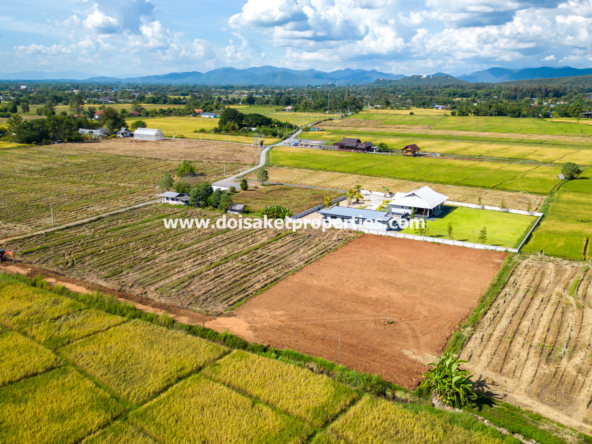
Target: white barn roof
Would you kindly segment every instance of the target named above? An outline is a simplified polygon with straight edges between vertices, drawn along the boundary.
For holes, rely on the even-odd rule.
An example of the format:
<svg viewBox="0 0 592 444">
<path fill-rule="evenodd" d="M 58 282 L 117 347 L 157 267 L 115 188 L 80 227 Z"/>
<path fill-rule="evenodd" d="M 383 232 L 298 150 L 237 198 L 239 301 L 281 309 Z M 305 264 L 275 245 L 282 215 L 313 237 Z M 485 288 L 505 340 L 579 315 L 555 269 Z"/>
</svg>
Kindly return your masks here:
<svg viewBox="0 0 592 444">
<path fill-rule="evenodd" d="M 142 140 L 164 140 L 164 135 L 161 131 L 157 129 L 143 128 L 138 128 L 134 133 L 134 138 Z"/>
<path fill-rule="evenodd" d="M 449 197 L 436 192 L 427 186 L 425 186 L 411 192 L 407 193 L 396 192 L 393 200 L 389 202 L 389 205 L 394 206 L 399 206 L 412 208 L 433 209 L 444 203 Z"/>
</svg>

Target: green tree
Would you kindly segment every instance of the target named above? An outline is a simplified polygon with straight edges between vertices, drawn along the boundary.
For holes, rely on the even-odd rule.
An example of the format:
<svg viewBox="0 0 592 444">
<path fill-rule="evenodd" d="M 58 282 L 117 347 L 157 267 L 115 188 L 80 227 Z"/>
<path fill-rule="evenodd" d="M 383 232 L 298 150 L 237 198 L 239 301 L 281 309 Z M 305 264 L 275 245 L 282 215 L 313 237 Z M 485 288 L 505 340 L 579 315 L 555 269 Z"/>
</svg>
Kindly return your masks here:
<svg viewBox="0 0 592 444">
<path fill-rule="evenodd" d="M 480 194 L 478 197 L 478 205 L 482 207 L 483 206 L 482 203 L 482 198 Z"/>
<path fill-rule="evenodd" d="M 80 94 L 74 94 L 71 99 L 69 103 L 69 108 L 72 113 L 76 115 L 81 115 L 83 114 L 84 104 L 84 100 Z"/>
<path fill-rule="evenodd" d="M 258 172 L 257 179 L 259 182 L 263 184 L 264 183 L 269 179 L 269 176 L 267 170 L 263 167 L 261 167 Z"/>
<path fill-rule="evenodd" d="M 478 239 L 480 243 L 485 244 L 487 241 L 487 229 L 485 226 L 480 232 Z"/>
<path fill-rule="evenodd" d="M 134 131 L 139 128 L 146 128 L 147 126 L 146 122 L 141 120 L 136 120 L 138 121 L 134 121 L 131 125 L 129 130 Z"/>
<path fill-rule="evenodd" d="M 246 191 L 247 191 L 249 187 L 248 182 L 246 178 L 243 178 L 240 184 L 240 186 L 241 190 Z"/>
<path fill-rule="evenodd" d="M 97 111 L 95 107 L 91 106 L 89 107 L 88 107 L 84 113 L 88 120 L 89 119 L 93 119 Z"/>
<path fill-rule="evenodd" d="M 387 194 L 386 195 L 390 194 L 390 190 L 389 187 L 385 186 L 383 186 L 382 189 L 383 193 Z"/>
<path fill-rule="evenodd" d="M 472 376 L 468 371 L 460 369 L 460 364 L 468 362 L 459 360 L 449 352 L 441 356 L 438 362 L 429 364 L 431 368 L 427 373 L 423 375 L 424 379 L 421 387 L 435 393 L 438 399 L 445 404 L 455 408 L 460 408 L 471 402 L 477 395 L 473 388 Z"/>
<path fill-rule="evenodd" d="M 28 113 L 30 112 L 30 108 L 29 103 L 25 101 L 26 102 L 21 102 L 21 105 L 22 113 Z"/>
<path fill-rule="evenodd" d="M 329 197 L 324 197 L 324 203 L 326 208 L 328 208 L 332 206 L 332 199 Z"/>
<path fill-rule="evenodd" d="M 46 120 L 46 126 L 49 133 L 50 139 L 56 141 L 66 141 L 73 138 L 77 133 L 78 128 L 76 124 L 76 120 L 71 117 L 65 116 L 57 116 L 49 116 Z"/>
<path fill-rule="evenodd" d="M 234 203 L 232 197 L 229 193 L 223 193 L 221 197 L 220 201 L 218 205 L 218 209 L 225 211 Z"/>
<path fill-rule="evenodd" d="M 189 161 L 186 160 L 181 163 L 177 170 L 177 177 L 183 177 L 186 175 L 194 175 L 196 172 L 196 167 L 192 165 Z"/>
<path fill-rule="evenodd" d="M 8 120 L 7 121 L 7 126 L 9 133 L 17 135 L 20 131 L 23 125 L 24 121 L 22 117 L 18 114 L 12 114 Z"/>
<path fill-rule="evenodd" d="M 268 206 L 262 211 L 262 215 L 267 216 L 268 218 L 277 219 L 275 218 L 284 219 L 292 215 L 289 209 L 278 205 L 273 206 Z"/>
<path fill-rule="evenodd" d="M 185 181 L 180 181 L 175 183 L 174 187 L 176 192 L 185 194 L 190 193 L 191 188 L 189 183 Z"/>
<path fill-rule="evenodd" d="M 106 126 L 107 122 L 110 122 L 109 125 L 113 131 L 122 127 L 127 127 L 127 124 L 124 118 L 121 114 L 117 112 L 117 110 L 111 107 L 105 107 L 103 111 L 99 118 L 99 126 Z"/>
<path fill-rule="evenodd" d="M 565 177 L 568 180 L 572 180 L 578 177 L 582 174 L 582 171 L 578 165 L 574 163 L 570 162 L 564 165 L 562 169 L 562 173 Z"/>
<path fill-rule="evenodd" d="M 505 201 L 506 200 L 502 198 L 501 202 L 500 207 L 502 210 L 506 210 L 507 209 Z"/>
<path fill-rule="evenodd" d="M 207 206 L 208 199 L 214 192 L 212 187 L 210 183 L 205 182 L 195 188 L 191 189 L 190 193 L 190 197 L 189 204 L 193 206 L 199 207 L 203 207 Z"/>
<path fill-rule="evenodd" d="M 166 191 L 172 189 L 174 185 L 174 181 L 170 174 L 170 173 L 167 172 L 159 182 L 159 186 L 161 190 Z"/>
<path fill-rule="evenodd" d="M 530 213 L 532 208 L 531 204 L 532 206 L 530 199 L 527 203 L 527 213 L 528 211 Z"/>
<path fill-rule="evenodd" d="M 43 108 L 43 114 L 47 116 L 55 115 L 55 107 L 52 101 L 50 100 L 48 100 Z"/>
<path fill-rule="evenodd" d="M 221 130 L 225 130 L 230 123 L 235 123 L 237 128 L 242 127 L 245 116 L 240 112 L 234 108 L 227 108 L 220 114 L 220 119 L 218 123 L 218 128 Z"/>
<path fill-rule="evenodd" d="M 216 189 L 210 196 L 208 200 L 207 204 L 209 207 L 218 208 L 220 204 L 222 197 L 223 191 L 222 193 L 221 189 Z"/>
<path fill-rule="evenodd" d="M 449 221 L 448 228 L 448 238 L 452 240 L 453 238 L 453 228 L 451 223 Z"/>
</svg>

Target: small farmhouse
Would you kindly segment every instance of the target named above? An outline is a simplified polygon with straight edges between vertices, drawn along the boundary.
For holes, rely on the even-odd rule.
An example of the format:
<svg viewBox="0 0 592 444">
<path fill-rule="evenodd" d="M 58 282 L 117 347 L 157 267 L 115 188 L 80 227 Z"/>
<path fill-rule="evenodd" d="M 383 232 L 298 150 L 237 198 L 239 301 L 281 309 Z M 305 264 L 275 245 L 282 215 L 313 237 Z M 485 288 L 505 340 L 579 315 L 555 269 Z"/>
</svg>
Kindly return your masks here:
<svg viewBox="0 0 592 444">
<path fill-rule="evenodd" d="M 592 112 L 584 112 L 582 115 L 583 118 L 592 118 Z"/>
<path fill-rule="evenodd" d="M 142 128 L 138 128 L 134 133 L 134 139 L 140 140 L 144 140 L 155 141 L 164 140 L 164 134 L 160 130 L 156 129 Z"/>
<path fill-rule="evenodd" d="M 161 195 L 163 198 L 163 203 L 171 204 L 176 205 L 181 205 L 188 206 L 190 197 L 186 194 L 174 192 L 168 192 L 168 191 Z"/>
<path fill-rule="evenodd" d="M 127 138 L 134 137 L 134 133 L 126 128 L 125 127 L 121 127 L 116 133 L 116 137 L 119 138 Z"/>
<path fill-rule="evenodd" d="M 408 193 L 403 193 L 399 192 L 395 193 L 394 199 L 388 202 L 388 206 L 393 214 L 401 215 L 415 213 L 415 215 L 428 217 L 439 214 L 449 197 L 436 192 L 427 186 L 425 186 Z"/>
<path fill-rule="evenodd" d="M 232 204 L 227 211 L 227 213 L 236 214 L 241 214 L 243 213 L 245 209 L 245 205 L 241 204 Z"/>
<path fill-rule="evenodd" d="M 204 118 L 215 118 L 220 117 L 218 116 L 214 113 L 203 113 L 200 115 Z"/>
<path fill-rule="evenodd" d="M 404 147 L 401 151 L 403 155 L 410 156 L 418 156 L 421 150 L 416 144 L 412 144 Z"/>
<path fill-rule="evenodd" d="M 285 108 L 284 109 L 283 111 L 287 112 L 291 112 L 293 109 L 293 107 L 291 106 L 289 106 Z"/>
<path fill-rule="evenodd" d="M 389 223 L 393 217 L 390 213 L 379 211 L 352 208 L 337 206 L 327 209 L 323 209 L 319 211 L 324 220 L 331 222 L 339 228 L 349 228 L 345 224 L 359 228 L 365 228 L 370 230 L 383 231 L 387 231 L 391 229 Z"/>
<path fill-rule="evenodd" d="M 342 150 L 356 151 L 361 152 L 376 152 L 377 147 L 371 142 L 363 142 L 359 139 L 349 138 L 344 138 L 339 142 L 333 143 L 333 146 L 337 147 Z"/>
</svg>

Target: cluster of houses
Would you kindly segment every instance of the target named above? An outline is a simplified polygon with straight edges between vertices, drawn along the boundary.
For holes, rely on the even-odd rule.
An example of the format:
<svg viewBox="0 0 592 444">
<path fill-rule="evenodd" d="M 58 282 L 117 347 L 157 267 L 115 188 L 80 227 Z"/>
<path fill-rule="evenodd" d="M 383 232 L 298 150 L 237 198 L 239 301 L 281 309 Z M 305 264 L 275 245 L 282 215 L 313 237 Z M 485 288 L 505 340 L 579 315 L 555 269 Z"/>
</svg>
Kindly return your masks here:
<svg viewBox="0 0 592 444">
<path fill-rule="evenodd" d="M 219 115 L 215 113 L 204 113 L 202 109 L 194 109 L 194 112 L 193 117 L 212 118 L 220 118 L 220 115 Z"/>
<path fill-rule="evenodd" d="M 388 231 L 393 229 L 393 219 L 398 223 L 403 219 L 412 218 L 410 216 L 427 218 L 439 215 L 449 197 L 439 193 L 426 186 L 407 193 L 397 192 L 387 204 L 382 206 L 388 211 L 380 211 L 336 206 L 318 211 L 322 218 L 327 221 L 336 223 L 342 226 L 346 224 L 357 226 L 379 231 Z"/>
<path fill-rule="evenodd" d="M 115 134 L 117 138 L 133 138 L 137 140 L 142 140 L 157 141 L 165 139 L 164 134 L 159 129 L 139 128 L 134 132 L 131 131 L 124 127 L 121 127 Z M 110 133 L 104 126 L 97 129 L 89 129 L 79 128 L 79 134 L 89 136 L 94 139 L 100 139 L 108 137 Z"/>
<path fill-rule="evenodd" d="M 363 142 L 359 139 L 351 138 L 345 138 L 338 142 L 331 144 L 339 150 L 351 151 L 354 152 L 373 153 L 376 153 L 379 148 L 371 142 Z M 421 150 L 416 144 L 412 144 L 404 147 L 401 151 L 403 155 L 416 157 L 420 155 Z"/>
</svg>

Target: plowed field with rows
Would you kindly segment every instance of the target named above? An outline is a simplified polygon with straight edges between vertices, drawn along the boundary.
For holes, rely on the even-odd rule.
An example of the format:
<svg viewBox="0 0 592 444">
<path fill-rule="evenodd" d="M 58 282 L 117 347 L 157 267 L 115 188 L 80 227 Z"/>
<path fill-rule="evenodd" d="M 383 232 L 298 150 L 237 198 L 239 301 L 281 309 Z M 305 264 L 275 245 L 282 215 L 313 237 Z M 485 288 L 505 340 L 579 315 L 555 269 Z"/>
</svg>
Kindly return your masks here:
<svg viewBox="0 0 592 444">
<path fill-rule="evenodd" d="M 165 172 L 174 173 L 180 162 L 138 158 L 80 151 L 54 146 L 9 149 L 0 151 L 0 239 L 52 227 L 50 204 L 53 208 L 55 226 L 57 226 L 146 202 L 156 198 L 156 184 Z M 196 163 L 199 179 L 211 181 L 223 177 L 224 167 L 221 163 Z M 227 171 L 232 168 L 236 170 L 242 165 L 226 164 Z"/>
<path fill-rule="evenodd" d="M 298 269 L 311 263 L 350 240 L 357 238 L 358 234 L 341 231 L 322 232 L 318 230 L 292 232 L 287 230 L 265 229 L 235 230 L 214 228 L 214 223 L 221 214 L 183 208 L 170 208 L 154 205 L 106 217 L 96 221 L 67 229 L 9 242 L 7 246 L 27 263 L 110 288 L 146 296 L 157 300 L 195 309 L 221 310 L 250 297 Z M 163 218 L 202 218 L 211 220 L 211 229 L 165 229 Z"/>
<path fill-rule="evenodd" d="M 528 408 L 567 425 L 589 431 L 592 424 L 592 408 L 590 403 L 592 389 L 592 271 L 582 263 L 543 259 L 531 257 L 518 263 L 504 288 L 477 327 L 475 332 L 461 353 L 461 357 L 469 361 L 468 367 L 475 375 L 494 382 L 489 386 L 492 390 L 506 395 L 509 402 Z"/>
</svg>

